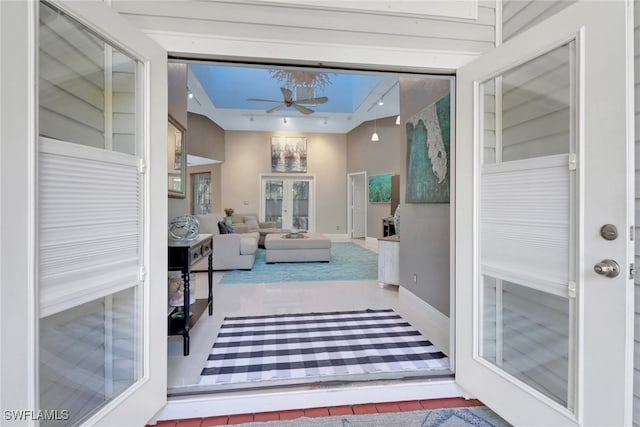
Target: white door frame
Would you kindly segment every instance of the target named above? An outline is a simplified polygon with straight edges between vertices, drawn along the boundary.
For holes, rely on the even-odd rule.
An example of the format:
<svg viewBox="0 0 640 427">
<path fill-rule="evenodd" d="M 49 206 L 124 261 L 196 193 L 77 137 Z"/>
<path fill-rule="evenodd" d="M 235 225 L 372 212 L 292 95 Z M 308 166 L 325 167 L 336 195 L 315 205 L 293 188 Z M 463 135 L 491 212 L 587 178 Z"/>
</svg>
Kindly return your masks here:
<svg viewBox="0 0 640 427">
<path fill-rule="evenodd" d="M 0 46 L 3 56 L 0 66 L 0 141 L 0 254 L 0 322 L 3 326 L 0 335 L 0 406 L 3 410 L 30 411 L 37 415 L 38 407 L 38 227 L 37 221 L 38 73 L 38 2 L 0 2 Z M 141 338 L 144 347 L 141 379 L 98 411 L 88 422 L 93 425 L 144 425 L 166 401 L 166 329 L 157 325 L 166 325 L 166 293 L 157 291 L 151 284 L 166 283 L 167 206 L 166 147 L 151 143 L 164 140 L 167 112 L 167 53 L 117 13 L 100 2 L 69 2 L 56 0 L 51 3 L 132 54 L 146 66 L 143 80 L 144 125 L 141 131 L 147 165 L 145 212 L 144 260 L 147 270 L 142 287 L 143 298 Z M 35 421 L 28 411 L 24 421 L 33 426 Z"/>
<path fill-rule="evenodd" d="M 367 199 L 367 174 L 366 170 L 361 172 L 349 173 L 347 176 L 347 192 L 348 196 L 347 207 L 347 234 L 349 238 L 353 238 L 353 229 L 352 225 L 353 221 L 353 211 L 352 207 L 353 203 L 353 188 L 352 184 L 353 180 L 356 176 L 364 176 L 364 194 L 365 199 L 364 208 L 364 214 L 362 220 L 364 224 L 364 236 L 366 239 L 367 233 L 367 221 L 367 210 L 368 206 Z"/>
</svg>

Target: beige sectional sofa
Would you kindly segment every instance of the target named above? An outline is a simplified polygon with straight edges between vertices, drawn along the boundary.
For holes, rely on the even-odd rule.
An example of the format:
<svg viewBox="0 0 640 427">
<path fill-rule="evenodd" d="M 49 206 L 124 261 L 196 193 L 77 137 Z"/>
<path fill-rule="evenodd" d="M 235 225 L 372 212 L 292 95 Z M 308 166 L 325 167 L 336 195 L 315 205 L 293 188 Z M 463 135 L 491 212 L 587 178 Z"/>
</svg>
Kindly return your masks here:
<svg viewBox="0 0 640 427">
<path fill-rule="evenodd" d="M 257 231 L 259 234 L 258 246 L 263 249 L 266 235 L 274 233 L 283 233 L 288 232 L 291 230 L 277 228 L 275 222 L 262 222 L 258 221 L 258 214 L 244 213 L 234 214 L 232 216 L 232 222 L 235 231 L 241 233 Z"/>
<path fill-rule="evenodd" d="M 200 224 L 200 233 L 208 233 L 213 234 L 213 270 L 223 270 L 242 269 L 249 270 L 253 268 L 260 235 L 257 231 L 250 231 L 248 227 L 238 224 L 234 226 L 234 233 L 230 234 L 221 234 L 218 223 L 226 221 L 226 217 L 219 214 L 207 214 L 203 215 L 195 215 Z M 195 264 L 192 268 L 193 271 L 206 271 L 208 267 L 206 259 L 203 259 Z"/>
</svg>

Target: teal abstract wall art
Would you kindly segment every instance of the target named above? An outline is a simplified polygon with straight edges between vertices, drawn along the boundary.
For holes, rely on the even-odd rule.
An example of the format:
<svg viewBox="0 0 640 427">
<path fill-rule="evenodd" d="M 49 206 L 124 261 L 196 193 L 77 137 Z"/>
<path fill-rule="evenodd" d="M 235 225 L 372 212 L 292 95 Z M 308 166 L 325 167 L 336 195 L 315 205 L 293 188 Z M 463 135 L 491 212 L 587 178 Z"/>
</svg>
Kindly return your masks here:
<svg viewBox="0 0 640 427">
<path fill-rule="evenodd" d="M 406 203 L 450 203 L 450 95 L 446 95 L 406 121 L 407 145 L 407 173 L 405 199 Z"/>
<path fill-rule="evenodd" d="M 369 203 L 391 203 L 391 180 L 392 174 L 383 174 L 381 175 L 375 175 L 369 176 Z"/>
</svg>

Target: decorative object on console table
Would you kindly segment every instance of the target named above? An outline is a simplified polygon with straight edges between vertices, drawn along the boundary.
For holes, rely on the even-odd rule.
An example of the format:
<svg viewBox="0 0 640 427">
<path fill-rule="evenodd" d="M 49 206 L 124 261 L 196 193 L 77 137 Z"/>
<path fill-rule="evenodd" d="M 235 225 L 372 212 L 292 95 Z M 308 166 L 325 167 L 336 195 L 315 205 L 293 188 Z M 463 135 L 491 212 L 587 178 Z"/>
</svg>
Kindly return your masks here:
<svg viewBox="0 0 640 427">
<path fill-rule="evenodd" d="M 169 271 L 168 278 L 168 305 L 171 307 L 177 307 L 177 310 L 172 310 L 171 315 L 171 319 L 184 319 L 184 286 L 180 271 Z M 189 304 L 192 305 L 196 302 L 195 293 L 195 289 L 196 277 L 194 273 L 190 273 L 189 277 L 190 287 L 190 293 Z M 191 310 L 191 315 L 193 314 L 193 310 Z"/>
<path fill-rule="evenodd" d="M 183 335 L 183 352 L 185 356 L 189 355 L 189 332 L 207 306 L 209 307 L 209 315 L 213 315 L 213 295 L 212 291 L 213 273 L 213 234 L 200 234 L 197 239 L 188 241 L 182 240 L 169 241 L 168 250 L 168 271 L 179 271 L 182 277 L 183 287 L 183 304 L 182 308 L 183 314 L 182 318 L 174 319 L 170 314 L 168 320 L 169 335 Z M 193 315 L 191 311 L 191 291 L 190 280 L 191 266 L 204 257 L 208 257 L 208 299 L 198 299 L 193 305 Z"/>
<path fill-rule="evenodd" d="M 197 239 L 199 234 L 199 222 L 197 218 L 191 215 L 183 215 L 174 218 L 170 221 L 169 232 L 171 239 L 175 241 L 189 241 Z"/>
</svg>

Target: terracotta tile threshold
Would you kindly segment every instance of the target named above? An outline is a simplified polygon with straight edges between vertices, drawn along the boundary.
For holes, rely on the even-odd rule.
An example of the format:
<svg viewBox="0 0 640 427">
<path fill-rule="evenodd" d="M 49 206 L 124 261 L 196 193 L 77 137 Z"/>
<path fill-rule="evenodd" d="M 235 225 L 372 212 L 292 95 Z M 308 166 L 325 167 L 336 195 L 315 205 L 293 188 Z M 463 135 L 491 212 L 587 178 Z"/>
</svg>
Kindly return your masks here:
<svg viewBox="0 0 640 427">
<path fill-rule="evenodd" d="M 154 427 L 206 427 L 230 425 L 252 422 L 259 422 L 285 420 L 290 420 L 302 417 L 322 417 L 338 415 L 354 415 L 377 413 L 400 412 L 429 409 L 461 407 L 484 406 L 479 400 L 469 400 L 462 398 L 447 398 L 442 399 L 390 402 L 328 407 L 309 408 L 302 410 L 293 410 L 274 412 L 235 414 L 224 416 L 166 421 L 158 422 Z"/>
</svg>

